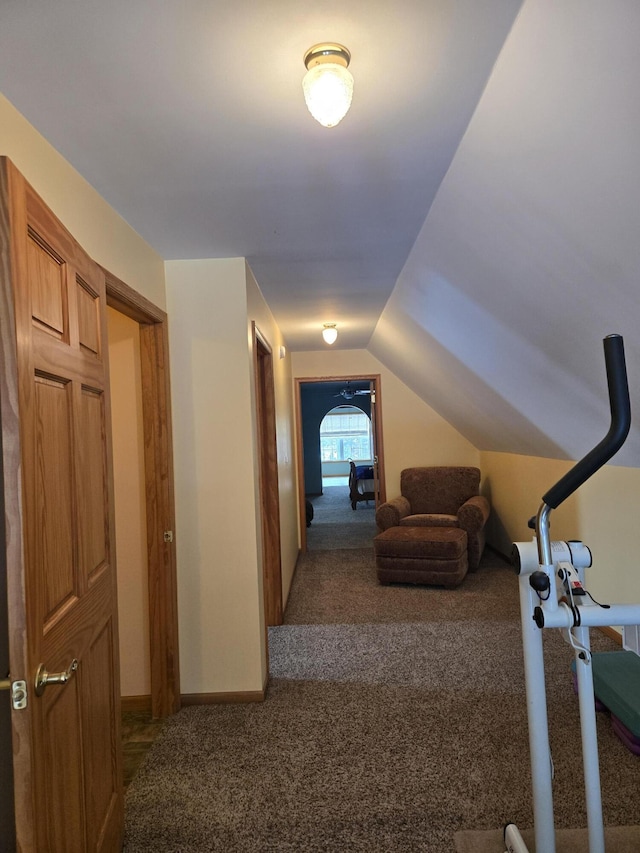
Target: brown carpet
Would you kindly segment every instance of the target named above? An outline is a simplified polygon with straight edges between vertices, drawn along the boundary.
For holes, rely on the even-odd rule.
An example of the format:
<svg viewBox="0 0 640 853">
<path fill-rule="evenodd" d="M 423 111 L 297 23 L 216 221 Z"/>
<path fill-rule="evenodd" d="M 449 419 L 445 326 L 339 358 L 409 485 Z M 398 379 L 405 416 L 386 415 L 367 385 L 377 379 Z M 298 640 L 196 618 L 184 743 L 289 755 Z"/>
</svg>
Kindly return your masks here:
<svg viewBox="0 0 640 853">
<path fill-rule="evenodd" d="M 229 851 L 235 853 L 349 851 L 373 853 L 450 853 L 458 831 L 497 830 L 510 820 L 523 829 L 532 825 L 525 697 L 515 575 L 509 566 L 488 551 L 477 574 L 469 575 L 458 589 L 378 585 L 370 549 L 309 552 L 299 562 L 284 625 L 270 630 L 271 680 L 264 704 L 188 707 L 169 719 L 126 794 L 126 853 Z M 565 828 L 585 825 L 577 706 L 570 678 L 570 649 L 557 633 L 544 641 L 555 769 L 556 825 Z M 639 762 L 613 734 L 607 716 L 598 714 L 605 822 L 612 827 L 640 823 Z M 596 647 L 612 648 L 611 642 L 600 636 Z"/>
<path fill-rule="evenodd" d="M 477 832 L 464 831 L 456 833 L 455 840 L 457 853 L 504 853 L 503 831 Z M 640 827 L 606 827 L 605 832 L 605 840 L 606 850 L 612 853 L 638 853 L 640 849 Z M 556 853 L 585 853 L 588 849 L 588 837 L 585 829 L 561 829 L 556 832 Z M 520 831 L 523 838 L 529 849 L 529 853 L 536 853 L 533 835 L 533 830 Z"/>
</svg>

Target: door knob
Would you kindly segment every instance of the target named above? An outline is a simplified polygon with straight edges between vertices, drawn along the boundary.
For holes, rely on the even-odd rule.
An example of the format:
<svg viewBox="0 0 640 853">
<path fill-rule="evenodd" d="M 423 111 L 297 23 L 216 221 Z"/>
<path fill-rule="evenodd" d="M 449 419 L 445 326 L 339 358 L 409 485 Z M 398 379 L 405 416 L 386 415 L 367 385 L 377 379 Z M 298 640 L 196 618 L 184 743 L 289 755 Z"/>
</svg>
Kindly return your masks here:
<svg viewBox="0 0 640 853">
<path fill-rule="evenodd" d="M 78 660 L 74 658 L 65 672 L 50 673 L 45 669 L 44 664 L 40 664 L 36 673 L 35 682 L 35 693 L 39 698 L 43 694 L 45 689 L 48 685 L 59 684 L 65 684 L 72 676 L 78 667 Z"/>
</svg>

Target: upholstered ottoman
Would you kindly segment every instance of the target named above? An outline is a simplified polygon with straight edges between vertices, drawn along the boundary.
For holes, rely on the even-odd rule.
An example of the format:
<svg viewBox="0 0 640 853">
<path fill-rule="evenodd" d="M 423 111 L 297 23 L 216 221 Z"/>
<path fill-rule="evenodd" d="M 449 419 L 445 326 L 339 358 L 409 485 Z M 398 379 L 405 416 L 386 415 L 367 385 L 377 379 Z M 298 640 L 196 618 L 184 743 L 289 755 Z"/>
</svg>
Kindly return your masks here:
<svg viewBox="0 0 640 853">
<path fill-rule="evenodd" d="M 374 542 L 378 580 L 382 583 L 398 582 L 405 583 L 441 585 L 448 587 L 458 586 L 466 576 L 468 567 L 467 552 L 467 536 L 465 531 L 459 528 L 437 527 L 417 527 L 398 526 L 389 528 L 376 536 Z"/>
</svg>

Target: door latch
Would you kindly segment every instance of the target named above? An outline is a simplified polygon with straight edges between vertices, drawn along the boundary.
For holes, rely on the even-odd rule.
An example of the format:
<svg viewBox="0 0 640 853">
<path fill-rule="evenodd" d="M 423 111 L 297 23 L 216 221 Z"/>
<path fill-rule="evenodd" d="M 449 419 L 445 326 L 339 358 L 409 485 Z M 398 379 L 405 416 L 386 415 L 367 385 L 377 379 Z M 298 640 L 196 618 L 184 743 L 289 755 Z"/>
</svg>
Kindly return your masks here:
<svg viewBox="0 0 640 853">
<path fill-rule="evenodd" d="M 11 681 L 10 676 L 5 679 L 0 680 L 0 690 L 10 690 L 11 696 L 12 708 L 15 710 L 24 710 L 27 706 L 27 684 L 24 680 Z"/>
<path fill-rule="evenodd" d="M 164 532 L 164 542 L 169 543 L 173 542 L 173 531 L 171 530 L 167 530 L 165 531 Z"/>
</svg>

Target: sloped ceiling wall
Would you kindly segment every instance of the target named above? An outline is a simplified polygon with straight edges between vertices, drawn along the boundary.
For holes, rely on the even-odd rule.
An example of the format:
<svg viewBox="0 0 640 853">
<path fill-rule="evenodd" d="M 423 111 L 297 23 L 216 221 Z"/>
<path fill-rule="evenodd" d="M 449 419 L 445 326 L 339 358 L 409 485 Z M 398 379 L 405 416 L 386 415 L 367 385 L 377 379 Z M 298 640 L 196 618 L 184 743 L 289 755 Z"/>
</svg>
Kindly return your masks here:
<svg viewBox="0 0 640 853">
<path fill-rule="evenodd" d="M 601 339 L 612 332 L 624 335 L 633 407 L 640 408 L 640 5 L 626 0 L 527 0 L 501 53 L 477 109 L 369 344 L 369 350 L 480 449 L 571 459 L 579 458 L 604 435 L 610 422 Z M 614 461 L 640 468 L 640 430 L 635 424 L 628 442 Z"/>
</svg>

